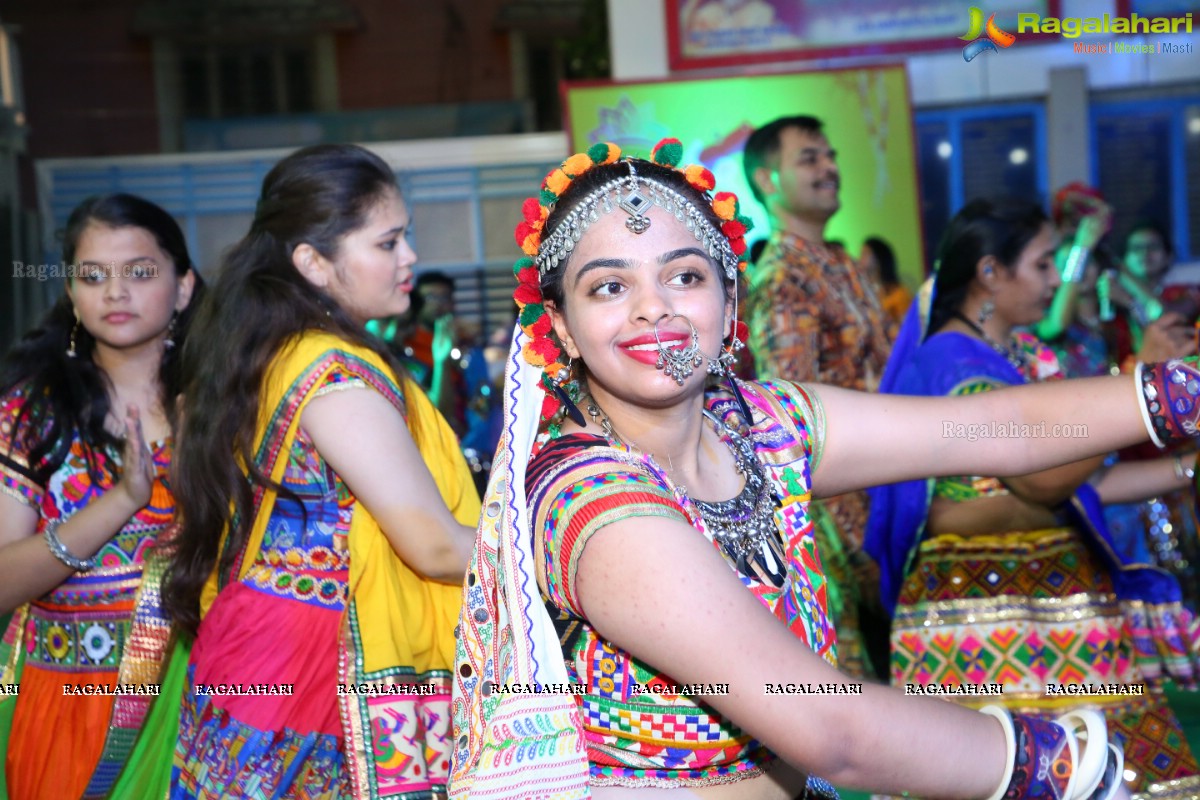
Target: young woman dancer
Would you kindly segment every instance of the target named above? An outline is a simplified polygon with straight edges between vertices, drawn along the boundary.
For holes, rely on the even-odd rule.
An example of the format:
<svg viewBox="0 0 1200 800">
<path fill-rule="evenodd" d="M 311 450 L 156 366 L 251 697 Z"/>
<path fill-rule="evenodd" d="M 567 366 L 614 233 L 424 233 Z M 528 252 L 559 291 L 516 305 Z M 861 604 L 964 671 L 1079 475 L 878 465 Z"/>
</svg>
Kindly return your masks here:
<svg viewBox="0 0 1200 800">
<path fill-rule="evenodd" d="M 597 145 L 550 172 L 539 196 L 526 202 L 516 236 L 528 257 L 516 264 L 521 315 L 509 359 L 504 438 L 485 501 L 476 553 L 467 576 L 455 681 L 453 797 L 789 798 L 835 796 L 830 783 L 879 791 L 959 798 L 1120 796 L 1121 752 L 1108 746 L 1102 715 L 1088 711 L 1046 721 L 991 706 L 981 713 L 886 687 L 851 683 L 836 670 L 836 636 L 828 621 L 824 580 L 807 510 L 811 498 L 928 474 L 1024 473 L 1147 438 L 1144 414 L 1156 415 L 1158 430 L 1180 430 L 1181 421 L 1141 402 L 1130 378 L 1005 390 L 964 398 L 905 398 L 778 382 L 731 382 L 727 367 L 740 342 L 733 291 L 746 225 L 731 194 L 712 194 L 713 176 L 701 167 L 678 168 L 682 146 L 668 139 L 645 160 L 623 158 L 613 145 Z M 1016 438 L 982 450 L 966 440 L 942 437 L 943 423 L 981 425 L 996 419 L 1088 424 L 1094 436 L 1038 448 Z M 1143 384 L 1164 393 L 1176 374 L 1195 374 L 1190 363 L 1147 369 Z"/>
<path fill-rule="evenodd" d="M 449 672 L 461 586 L 479 506 L 468 469 L 445 422 L 390 357 L 384 343 L 364 333 L 367 320 L 403 313 L 409 301 L 415 255 L 406 240 L 410 218 L 391 169 L 370 151 L 348 144 L 300 149 L 267 174 L 250 232 L 227 254 L 212 292 L 198 314 L 194 345 L 184 353 L 190 372 L 176 471 L 182 530 L 165 593 L 176 622 L 195 632 L 170 786 L 172 798 L 260 798 L 427 797 L 443 790 L 449 763 Z"/>
<path fill-rule="evenodd" d="M 114 194 L 86 200 L 71 213 L 63 239 L 63 262 L 70 270 L 64 295 L 39 325 L 8 352 L 0 376 L 0 613 L 15 612 L 2 642 L 0 685 L 20 684 L 20 695 L 0 697 L 1 795 L 13 799 L 103 797 L 121 769 L 153 698 L 147 688 L 156 681 L 170 631 L 159 601 L 163 546 L 173 525 L 175 506 L 168 474 L 172 453 L 171 419 L 181 385 L 179 359 L 198 282 L 179 226 L 165 210 L 137 196 Z"/>
<path fill-rule="evenodd" d="M 874 488 L 869 540 L 884 574 L 883 597 L 893 612 L 891 676 L 894 684 L 980 683 L 1004 685 L 1001 701 L 1009 710 L 1051 718 L 1081 707 L 1102 710 L 1125 752 L 1125 781 L 1133 792 L 1181 800 L 1200 794 L 1200 770 L 1158 685 L 1165 673 L 1190 686 L 1200 677 L 1191 614 L 1182 607 L 1177 581 L 1157 567 L 1123 558 L 1106 525 L 1100 502 L 1123 502 L 1190 487 L 1191 482 L 1171 457 L 1104 467 L 1105 454 L 1063 466 L 1002 478 L 983 471 Z M 950 223 L 939 249 L 931 298 L 922 293 L 924 314 L 911 316 L 886 372 L 884 391 L 936 397 L 977 395 L 1008 386 L 1062 379 L 1054 353 L 1031 334 L 1017 330 L 1037 324 L 1059 289 L 1060 275 L 1053 258 L 1058 237 L 1042 208 L 1025 200 L 981 199 L 968 203 Z M 1030 445 L 1053 450 L 1056 436 L 1089 435 L 1090 426 L 1033 431 Z M 1078 686 L 1122 686 L 1122 692 L 1078 694 Z M 970 445 L 985 451 L 998 442 L 987 432 Z M 985 700 L 963 695 L 959 701 L 977 707 Z"/>
</svg>

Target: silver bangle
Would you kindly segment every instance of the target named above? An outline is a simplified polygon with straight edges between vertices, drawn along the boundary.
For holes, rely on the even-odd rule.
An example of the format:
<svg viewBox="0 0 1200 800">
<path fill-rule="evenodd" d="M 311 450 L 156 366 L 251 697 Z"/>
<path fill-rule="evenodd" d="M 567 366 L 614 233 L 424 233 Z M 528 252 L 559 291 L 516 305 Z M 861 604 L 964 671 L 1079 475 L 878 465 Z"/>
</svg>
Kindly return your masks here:
<svg viewBox="0 0 1200 800">
<path fill-rule="evenodd" d="M 1175 475 L 1178 480 L 1193 480 L 1195 477 L 1195 466 L 1185 466 L 1183 462 L 1183 458 L 1182 454 L 1176 454 L 1173 459 L 1174 469 Z"/>
<path fill-rule="evenodd" d="M 48 523 L 43 532 L 48 548 L 53 556 L 70 569 L 79 572 L 88 572 L 97 565 L 94 559 L 80 559 L 71 554 L 58 536 L 57 531 L 64 520 L 58 519 Z"/>
</svg>

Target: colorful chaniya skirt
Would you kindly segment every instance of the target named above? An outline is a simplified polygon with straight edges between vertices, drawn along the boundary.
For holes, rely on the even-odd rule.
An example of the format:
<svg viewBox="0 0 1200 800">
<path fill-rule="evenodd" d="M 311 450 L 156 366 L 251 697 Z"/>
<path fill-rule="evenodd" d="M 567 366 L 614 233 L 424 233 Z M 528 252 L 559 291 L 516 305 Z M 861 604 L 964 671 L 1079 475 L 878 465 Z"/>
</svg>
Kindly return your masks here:
<svg viewBox="0 0 1200 800">
<path fill-rule="evenodd" d="M 1114 594 L 1110 577 L 1094 558 L 1075 529 L 1068 527 L 990 535 L 938 535 L 921 542 L 913 567 L 903 583 L 892 629 L 892 684 L 1003 684 L 1002 696 L 963 696 L 961 703 L 974 707 L 1000 702 L 1015 712 L 1055 717 L 1074 707 L 1100 709 L 1107 717 L 1110 735 L 1124 742 L 1126 784 L 1134 797 L 1179 800 L 1200 797 L 1200 769 L 1157 682 L 1146 683 L 1147 673 L 1157 674 L 1157 665 L 1141 664 L 1134 644 L 1138 622 L 1131 622 Z"/>
<path fill-rule="evenodd" d="M 341 608 L 327 609 L 266 595 L 241 582 L 223 592 L 202 624 L 193 648 L 183 702 L 170 798 L 174 799 L 232 797 L 261 799 L 286 797 L 334 799 L 350 797 L 336 698 L 338 625 Z"/>
<path fill-rule="evenodd" d="M 204 618 L 192 649 L 169 796 L 173 800 L 216 800 L 221 797 L 254 800 L 343 800 L 355 797 L 345 734 L 348 692 L 357 691 L 361 684 L 345 684 L 342 669 L 347 654 L 340 646 L 347 594 L 348 556 L 341 536 L 314 546 L 284 536 L 269 542 L 243 580 L 224 588 Z M 387 705 L 387 715 L 369 720 L 370 757 L 375 778 L 370 790 L 381 796 L 428 798 L 449 771 L 449 686 L 446 678 L 428 680 L 409 696 L 376 698 Z"/>
</svg>

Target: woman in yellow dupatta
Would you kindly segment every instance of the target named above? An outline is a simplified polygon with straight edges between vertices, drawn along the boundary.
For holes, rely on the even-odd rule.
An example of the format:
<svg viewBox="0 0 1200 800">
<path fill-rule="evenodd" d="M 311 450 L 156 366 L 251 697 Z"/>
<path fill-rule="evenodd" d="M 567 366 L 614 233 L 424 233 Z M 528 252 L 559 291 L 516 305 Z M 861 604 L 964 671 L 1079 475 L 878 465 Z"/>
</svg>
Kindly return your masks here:
<svg viewBox="0 0 1200 800">
<path fill-rule="evenodd" d="M 391 170 L 378 157 L 357 146 L 308 147 L 284 159 L 267 175 L 250 233 L 228 253 L 185 360 L 193 367 L 176 465 L 181 523 L 179 546 L 164 588 L 164 602 L 181 628 L 196 631 L 187 670 L 169 797 L 176 798 L 257 798 L 427 797 L 443 792 L 449 765 L 449 682 L 461 585 L 479 509 L 469 472 L 444 421 L 362 326 L 368 319 L 398 314 L 407 307 L 415 255 L 405 240 L 409 217 Z"/>
</svg>

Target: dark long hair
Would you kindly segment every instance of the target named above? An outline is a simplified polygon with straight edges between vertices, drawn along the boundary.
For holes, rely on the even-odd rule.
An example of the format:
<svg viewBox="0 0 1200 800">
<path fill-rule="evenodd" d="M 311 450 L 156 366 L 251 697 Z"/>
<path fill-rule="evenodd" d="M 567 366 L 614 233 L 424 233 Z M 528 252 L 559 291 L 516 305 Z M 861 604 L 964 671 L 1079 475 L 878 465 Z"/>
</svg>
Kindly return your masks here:
<svg viewBox="0 0 1200 800">
<path fill-rule="evenodd" d="M 193 632 L 199 624 L 199 596 L 213 569 L 228 570 L 247 539 L 253 523 L 253 493 L 256 486 L 269 487 L 286 497 L 295 496 L 257 468 L 253 454 L 264 374 L 282 346 L 299 333 L 320 328 L 381 355 L 403 381 L 407 376 L 382 343 L 356 324 L 332 298 L 308 282 L 294 266 L 291 255 L 298 245 L 309 244 L 328 259 L 334 259 L 345 236 L 363 226 L 371 210 L 390 192 L 399 192 L 394 173 L 377 155 L 354 145 L 319 145 L 298 150 L 278 163 L 266 176 L 250 231 L 227 252 L 212 290 L 198 311 L 192 341 L 183 354 L 186 375 L 184 418 L 173 464 L 180 532 L 163 591 L 164 606 L 176 622 Z M 229 528 L 229 544 L 220 552 L 220 537 Z M 409 415 L 410 431 L 416 421 Z"/>
<path fill-rule="evenodd" d="M 28 454 L 28 465 L 36 481 L 45 483 L 62 462 L 76 433 L 87 446 L 88 471 L 94 482 L 102 478 L 95 454 L 118 452 L 122 442 L 104 427 L 110 408 L 108 377 L 93 359 L 95 340 L 82 324 L 77 326 L 71 298 L 64 293 L 37 325 L 9 350 L 0 364 L 0 396 L 20 386 L 28 399 L 15 419 L 11 445 L 21 444 Z M 87 198 L 72 211 L 63 234 L 63 263 L 70 271 L 76 263 L 76 252 L 83 232 L 93 223 L 113 228 L 135 227 L 152 234 L 160 249 L 172 259 L 176 276 L 183 277 L 193 268 L 183 233 L 173 217 L 157 205 L 134 195 L 120 193 Z M 190 320 L 202 290 L 198 275 L 190 304 L 176 317 L 173 333 L 174 348 L 165 348 L 158 375 L 163 410 L 173 422 L 176 397 L 181 390 L 180 353 L 187 336 Z M 76 358 L 67 356 L 73 333 Z M 11 448 L 1 458 L 11 457 Z"/>
<path fill-rule="evenodd" d="M 893 250 L 886 240 L 878 237 L 870 237 L 864 240 L 864 246 L 870 249 L 879 267 L 880 281 L 884 287 L 894 286 L 899 282 L 898 278 L 896 258 Z"/>
<path fill-rule="evenodd" d="M 1014 269 L 1021 253 L 1049 221 L 1047 214 L 1038 204 L 1013 197 L 992 199 L 975 199 L 965 205 L 951 221 L 938 247 L 935 263 L 936 276 L 933 306 L 931 310 L 927 336 L 931 336 L 947 323 L 961 307 L 975 278 L 978 264 L 984 257 L 993 256 L 1006 271 Z"/>
</svg>

